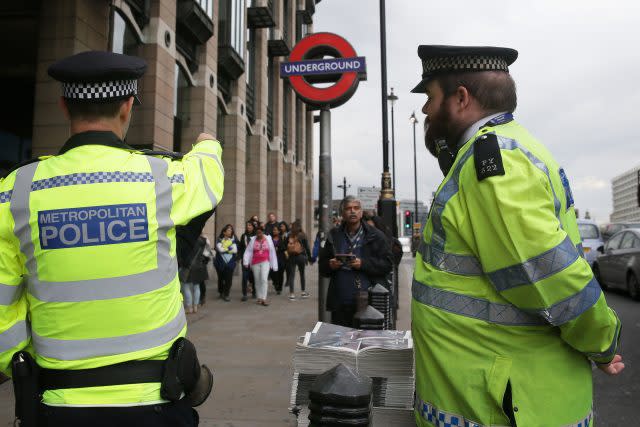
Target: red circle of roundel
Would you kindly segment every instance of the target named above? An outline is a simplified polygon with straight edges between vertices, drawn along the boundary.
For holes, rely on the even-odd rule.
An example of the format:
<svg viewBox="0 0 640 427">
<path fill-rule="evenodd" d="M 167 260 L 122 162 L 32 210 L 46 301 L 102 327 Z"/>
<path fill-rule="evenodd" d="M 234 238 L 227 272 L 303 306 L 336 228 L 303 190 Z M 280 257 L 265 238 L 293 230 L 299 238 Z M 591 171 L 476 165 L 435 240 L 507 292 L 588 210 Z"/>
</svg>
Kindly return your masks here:
<svg viewBox="0 0 640 427">
<path fill-rule="evenodd" d="M 339 80 L 334 84 L 326 88 L 318 88 L 306 82 L 302 76 L 298 75 L 289 77 L 289 82 L 297 93 L 302 97 L 314 103 L 329 104 L 353 90 L 353 86 L 358 82 L 357 72 L 347 72 L 342 74 Z M 290 62 L 301 61 L 305 59 L 304 55 L 312 49 L 322 45 L 331 47 L 339 52 L 341 58 L 356 57 L 356 52 L 346 39 L 332 33 L 315 33 L 306 37 L 299 42 L 290 53 L 289 58 Z"/>
</svg>

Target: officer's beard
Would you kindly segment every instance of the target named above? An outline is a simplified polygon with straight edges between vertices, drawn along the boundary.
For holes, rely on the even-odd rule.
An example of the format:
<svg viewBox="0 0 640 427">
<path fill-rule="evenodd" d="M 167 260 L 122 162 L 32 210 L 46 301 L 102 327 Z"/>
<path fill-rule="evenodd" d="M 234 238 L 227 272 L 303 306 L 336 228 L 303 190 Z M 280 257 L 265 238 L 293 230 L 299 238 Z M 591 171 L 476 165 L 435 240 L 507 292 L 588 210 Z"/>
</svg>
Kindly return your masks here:
<svg viewBox="0 0 640 427">
<path fill-rule="evenodd" d="M 438 111 L 434 116 L 425 118 L 424 123 L 424 133 L 425 145 L 428 150 L 434 157 L 438 158 L 438 141 L 444 141 L 449 148 L 450 153 L 455 153 L 457 150 L 456 144 L 462 133 L 454 130 L 454 125 L 452 122 L 451 116 L 443 101 Z"/>
</svg>

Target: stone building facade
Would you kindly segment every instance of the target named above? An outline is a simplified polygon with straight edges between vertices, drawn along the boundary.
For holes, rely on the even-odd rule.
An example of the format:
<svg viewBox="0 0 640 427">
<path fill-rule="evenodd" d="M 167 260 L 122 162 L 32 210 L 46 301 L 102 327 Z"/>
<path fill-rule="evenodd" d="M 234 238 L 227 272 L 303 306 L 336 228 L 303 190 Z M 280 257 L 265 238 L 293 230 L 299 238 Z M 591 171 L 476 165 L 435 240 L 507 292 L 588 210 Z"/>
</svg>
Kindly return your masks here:
<svg viewBox="0 0 640 427">
<path fill-rule="evenodd" d="M 245 220 L 254 214 L 263 220 L 270 211 L 289 222 L 300 218 L 305 229 L 311 232 L 313 213 L 313 115 L 298 99 L 288 83 L 279 77 L 279 66 L 296 42 L 311 31 L 316 0 L 24 0 L 19 2 L 4 2 L 0 9 L 0 38 L 8 48 L 0 72 L 1 85 L 5 94 L 19 96 L 20 102 L 0 123 L 0 167 L 7 168 L 28 156 L 55 154 L 69 136 L 68 127 L 58 107 L 61 86 L 47 75 L 47 67 L 60 58 L 86 50 L 109 50 L 144 57 L 149 67 L 140 84 L 141 106 L 136 107 L 126 142 L 136 147 L 187 152 L 200 132 L 210 133 L 224 143 L 225 194 L 214 219 L 206 226 L 209 234 L 229 222 L 241 233 Z"/>
</svg>

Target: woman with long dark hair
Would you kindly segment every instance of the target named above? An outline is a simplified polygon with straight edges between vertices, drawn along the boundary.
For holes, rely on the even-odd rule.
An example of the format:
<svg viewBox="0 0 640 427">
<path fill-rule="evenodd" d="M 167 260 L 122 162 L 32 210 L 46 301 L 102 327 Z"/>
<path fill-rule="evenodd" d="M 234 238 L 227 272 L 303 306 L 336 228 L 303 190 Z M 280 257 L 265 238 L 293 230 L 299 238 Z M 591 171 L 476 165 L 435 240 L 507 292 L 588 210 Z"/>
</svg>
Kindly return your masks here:
<svg viewBox="0 0 640 427">
<path fill-rule="evenodd" d="M 297 219 L 293 224 L 290 232 L 286 240 L 287 244 L 286 253 L 287 251 L 287 284 L 290 291 L 289 300 L 295 300 L 294 286 L 296 266 L 299 272 L 301 284 L 301 298 L 307 298 L 309 295 L 305 288 L 305 267 L 311 257 L 309 246 L 305 233 L 302 231 L 300 222 Z"/>
<path fill-rule="evenodd" d="M 284 272 L 286 268 L 286 239 L 281 236 L 280 228 L 275 225 L 272 229 L 272 238 L 274 246 L 276 250 L 278 266 L 278 271 L 271 271 L 271 276 L 276 293 L 280 295 L 282 291 L 283 285 Z"/>
<path fill-rule="evenodd" d="M 216 256 L 214 262 L 218 277 L 218 291 L 221 298 L 225 301 L 230 301 L 229 294 L 232 283 L 233 273 L 235 269 L 238 249 L 237 248 L 237 240 L 235 236 L 234 229 L 231 224 L 227 224 L 223 228 L 220 233 L 216 242 Z"/>
<path fill-rule="evenodd" d="M 251 239 L 255 234 L 255 227 L 252 221 L 250 220 L 245 223 L 245 230 L 240 239 L 238 247 L 239 249 L 238 259 L 242 262 L 245 251 Z M 242 302 L 247 301 L 248 286 L 250 284 L 252 291 L 252 298 L 256 297 L 253 275 L 250 268 L 242 265 Z"/>
</svg>

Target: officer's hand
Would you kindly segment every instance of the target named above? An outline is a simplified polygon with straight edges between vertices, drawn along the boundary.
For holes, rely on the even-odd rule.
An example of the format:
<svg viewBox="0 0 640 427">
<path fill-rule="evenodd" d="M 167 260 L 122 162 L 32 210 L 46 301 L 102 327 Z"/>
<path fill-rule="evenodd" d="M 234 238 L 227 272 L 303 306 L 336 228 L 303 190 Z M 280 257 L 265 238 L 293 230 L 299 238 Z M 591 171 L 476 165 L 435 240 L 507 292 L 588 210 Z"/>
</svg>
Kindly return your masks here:
<svg viewBox="0 0 640 427">
<path fill-rule="evenodd" d="M 343 265 L 341 261 L 340 261 L 335 258 L 333 258 L 329 260 L 329 265 L 330 269 L 335 270 L 339 269 Z"/>
<path fill-rule="evenodd" d="M 613 359 L 609 364 L 598 364 L 597 367 L 602 371 L 607 374 L 611 376 L 618 374 L 624 369 L 625 365 L 622 361 L 622 355 L 616 354 Z"/>
<path fill-rule="evenodd" d="M 213 136 L 207 133 L 200 133 L 196 141 L 196 143 L 206 140 L 214 140 Z"/>
<path fill-rule="evenodd" d="M 358 270 L 361 268 L 362 262 L 360 258 L 355 258 L 348 263 L 348 266 L 353 269 Z"/>
</svg>

